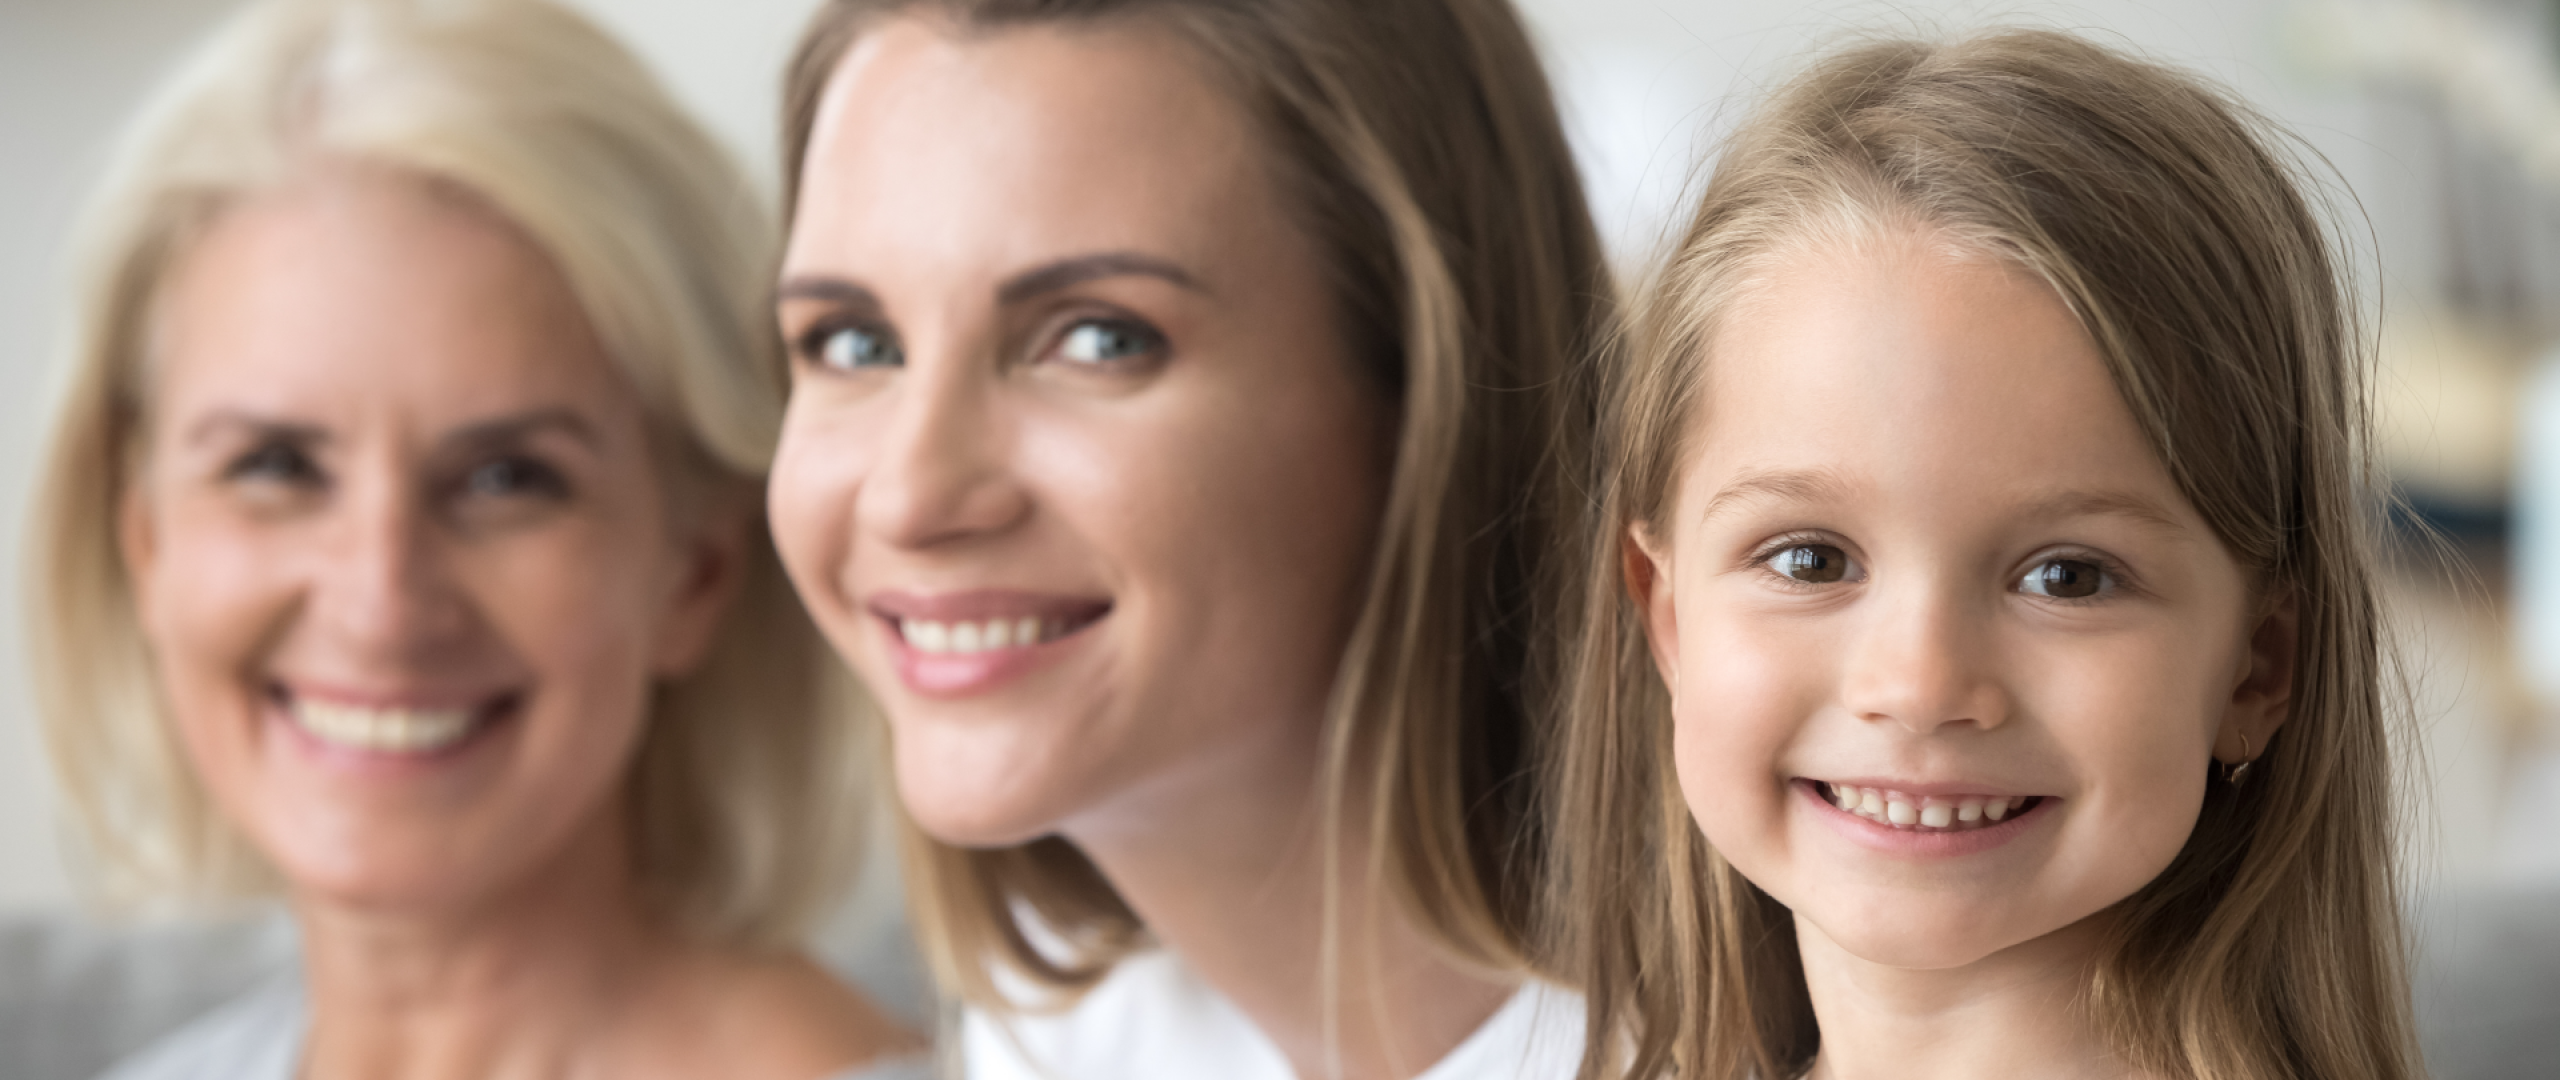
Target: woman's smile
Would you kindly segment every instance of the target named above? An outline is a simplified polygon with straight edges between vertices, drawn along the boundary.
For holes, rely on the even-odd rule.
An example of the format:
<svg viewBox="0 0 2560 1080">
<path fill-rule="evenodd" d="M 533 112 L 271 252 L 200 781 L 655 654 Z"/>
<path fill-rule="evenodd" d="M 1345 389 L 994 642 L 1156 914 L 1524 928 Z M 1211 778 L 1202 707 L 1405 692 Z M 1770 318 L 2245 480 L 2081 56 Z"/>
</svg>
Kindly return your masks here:
<svg viewBox="0 0 2560 1080">
<path fill-rule="evenodd" d="M 886 591 L 875 594 L 866 606 L 881 624 L 882 636 L 903 685 L 921 695 L 939 698 L 966 697 L 999 689 L 1074 652 L 1094 636 L 1086 632 L 1111 615 L 1112 603 L 1107 599 L 1017 590 L 983 589 L 937 593 Z"/>
</svg>

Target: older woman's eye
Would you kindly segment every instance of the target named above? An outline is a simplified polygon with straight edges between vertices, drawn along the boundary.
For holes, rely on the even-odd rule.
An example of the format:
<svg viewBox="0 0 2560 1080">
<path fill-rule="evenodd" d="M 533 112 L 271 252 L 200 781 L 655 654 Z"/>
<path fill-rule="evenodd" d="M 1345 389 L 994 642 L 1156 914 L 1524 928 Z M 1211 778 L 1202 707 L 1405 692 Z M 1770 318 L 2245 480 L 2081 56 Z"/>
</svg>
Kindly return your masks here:
<svg viewBox="0 0 2560 1080">
<path fill-rule="evenodd" d="M 803 339 L 801 353 L 811 362 L 827 369 L 842 371 L 903 366 L 903 349 L 892 335 L 874 329 L 851 326 L 830 326 L 815 331 Z"/>
<path fill-rule="evenodd" d="M 481 463 L 464 476 L 462 486 L 463 493 L 472 497 L 506 499 L 527 497 L 553 499 L 564 497 L 569 493 L 567 481 L 560 471 L 543 462 L 528 457 L 503 457 Z"/>
<path fill-rule="evenodd" d="M 1853 567 L 1846 553 L 1834 545 L 1813 543 L 1801 543 L 1786 547 L 1774 553 L 1767 562 L 1772 570 L 1791 581 L 1807 584 L 1827 584 L 1848 580 Z"/>
<path fill-rule="evenodd" d="M 324 479 L 321 470 L 303 447 L 289 442 L 272 441 L 262 443 L 233 459 L 223 470 L 223 476 L 230 480 L 302 487 L 315 486 Z"/>
<path fill-rule="evenodd" d="M 2096 596 L 2114 582 L 2102 564 L 2087 559 L 2057 558 L 2044 561 L 2031 568 L 2019 583 L 2019 590 L 2027 594 L 2057 599 L 2084 599 Z"/>
<path fill-rule="evenodd" d="M 1060 356 L 1069 361 L 1085 364 L 1108 364 L 1149 355 L 1161 348 L 1163 338 L 1154 330 L 1141 324 L 1123 320 L 1090 320 L 1071 326 L 1059 347 Z"/>
</svg>

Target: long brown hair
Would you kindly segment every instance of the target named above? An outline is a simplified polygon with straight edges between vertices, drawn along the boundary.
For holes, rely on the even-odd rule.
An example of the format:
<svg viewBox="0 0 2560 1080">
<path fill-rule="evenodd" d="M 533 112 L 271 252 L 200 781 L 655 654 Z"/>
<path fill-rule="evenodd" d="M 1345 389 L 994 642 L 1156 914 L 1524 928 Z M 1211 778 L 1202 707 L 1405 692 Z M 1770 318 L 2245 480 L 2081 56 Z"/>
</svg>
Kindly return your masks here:
<svg viewBox="0 0 2560 1080">
<path fill-rule="evenodd" d="M 916 12 L 967 30 L 1139 20 L 1195 48 L 1257 123 L 1291 209 L 1323 246 L 1356 358 L 1376 374 L 1398 415 L 1392 482 L 1363 605 L 1334 686 L 1325 797 L 1328 814 L 1351 802 L 1366 807 L 1378 879 L 1414 919 L 1464 961 L 1512 971 L 1524 965 L 1540 851 L 1532 759 L 1558 665 L 1549 658 L 1584 529 L 1579 477 L 1593 405 L 1576 363 L 1604 334 L 1613 309 L 1607 272 L 1565 137 L 1531 43 L 1507 0 L 1301 0 L 1285 3 L 1223 3 L 1210 0 L 836 0 L 819 11 L 788 74 L 784 138 L 788 208 L 811 194 L 798 188 L 814 121 L 834 67 L 855 38 L 883 17 Z M 1001 963 L 1056 991 L 1087 987 L 1145 938 L 1139 920 L 1082 852 L 1058 837 L 991 851 L 955 848 L 924 837 L 908 826 L 909 886 L 920 937 L 945 984 L 975 1004 L 1003 1008 L 989 969 Z M 1073 947 L 1064 959 L 1032 947 L 1013 914 L 1025 905 Z"/>
<path fill-rule="evenodd" d="M 2301 619 L 2290 717 L 2243 785 L 2212 784 L 2196 828 L 2168 870 L 2115 908 L 2116 933 L 2097 964 L 2085 1007 L 2131 1065 L 2166 1077 L 2397 1080 L 2415 1070 L 2394 879 L 2388 665 L 2375 609 L 2375 558 L 2359 496 L 2369 473 L 2360 329 L 2332 243 L 2272 125 L 2193 77 L 2055 32 L 2005 31 L 1944 45 L 1899 41 L 1853 47 L 1822 60 L 1769 101 L 1729 142 L 1675 253 L 1641 303 L 1624 361 L 1607 381 L 1599 441 L 1598 551 L 1616 551 L 1632 525 L 1668 533 L 1667 506 L 1716 327 L 1737 292 L 1791 250 L 1890 228 L 1921 228 L 2036 275 L 2074 312 L 2106 358 L 2119 391 L 2182 492 L 2269 596 L 2293 596 Z M 1583 597 L 1592 614 L 1574 662 L 1571 718 L 1557 759 L 1551 933 L 1590 1002 L 1586 1079 L 1614 1073 L 1733 1080 L 1798 1076 L 1819 1047 L 1789 912 L 1719 859 L 1685 812 L 1669 758 L 1670 711 L 1618 561 L 1595 560 Z"/>
</svg>

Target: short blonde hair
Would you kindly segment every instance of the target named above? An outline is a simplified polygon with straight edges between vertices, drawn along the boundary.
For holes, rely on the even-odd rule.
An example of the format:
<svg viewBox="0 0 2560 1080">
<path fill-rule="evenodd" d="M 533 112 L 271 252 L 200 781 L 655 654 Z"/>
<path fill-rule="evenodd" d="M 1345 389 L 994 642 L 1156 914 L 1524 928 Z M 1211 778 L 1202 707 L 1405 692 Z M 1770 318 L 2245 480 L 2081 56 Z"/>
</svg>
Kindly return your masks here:
<svg viewBox="0 0 2560 1080">
<path fill-rule="evenodd" d="M 1948 43 L 1881 41 L 1830 54 L 1766 102 L 1729 142 L 1678 247 L 1638 308 L 1636 331 L 1607 392 L 1600 434 L 1600 541 L 1612 551 L 1637 523 L 1665 536 L 1686 437 L 1695 429 L 1717 332 L 1779 260 L 1810 245 L 1852 243 L 1892 229 L 1918 230 L 2042 280 L 2095 341 L 2123 400 L 2182 493 L 2268 599 L 2290 595 L 2300 614 L 2290 712 L 2245 785 L 2210 784 L 2195 829 L 2165 872 L 2111 909 L 2117 923 L 2084 991 L 2093 1020 L 2135 1070 L 2174 1078 L 2396 1080 L 2418 1074 L 2395 880 L 2393 671 L 2376 599 L 2362 337 L 2334 243 L 2274 125 L 2195 77 L 2057 32 L 2011 29 Z M 1715 1080 L 1800 1076 L 1820 1046 L 1790 913 L 1718 856 L 1689 816 L 1672 763 L 1669 696 L 1652 664 L 1620 559 L 1595 561 L 1584 594 L 1590 609 L 1557 786 L 1551 931 L 1590 1005 L 1585 1078 L 1620 1075 Z"/>
<path fill-rule="evenodd" d="M 1361 370 L 1371 373 L 1398 419 L 1390 492 L 1362 606 L 1333 687 L 1323 811 L 1357 803 L 1386 895 L 1458 960 L 1507 973 L 1535 965 L 1528 932 L 1542 857 L 1537 762 L 1572 606 L 1560 602 L 1580 562 L 1591 386 L 1581 373 L 1586 355 L 1613 332 L 1615 295 L 1568 144 L 1532 41 L 1509 0 L 1318 0 L 1243 4 L 1204 0 L 830 0 L 805 34 L 786 85 L 785 186 L 794 201 L 820 104 L 839 60 L 865 30 L 900 13 L 947 19 L 964 31 L 1120 25 L 1162 30 L 1199 54 L 1258 128 L 1288 210 L 1321 246 Z M 1039 985 L 1069 993 L 1091 985 L 1148 940 L 1141 920 L 1079 848 L 1055 836 L 1016 847 L 966 850 L 924 837 L 908 823 L 910 916 L 944 986 L 982 1008 L 1009 1008 L 991 970 L 1005 967 Z M 1067 941 L 1063 957 L 1034 946 L 1016 918 L 1026 909 Z"/>
<path fill-rule="evenodd" d="M 140 459 L 149 388 L 148 327 L 169 271 L 224 208 L 326 161 L 358 161 L 460 190 L 504 219 L 551 259 L 649 414 L 661 473 L 681 490 L 712 490 L 759 508 L 788 386 L 768 295 L 777 243 L 768 207 L 725 152 L 687 117 L 635 57 L 582 17 L 545 0 L 269 0 L 237 16 L 173 79 L 133 129 L 84 230 L 76 343 L 39 497 L 28 567 L 38 692 L 55 761 L 113 899 L 244 897 L 274 890 L 274 872 L 221 815 L 191 771 L 166 717 L 115 533 L 118 502 Z M 870 755 L 851 681 L 808 621 L 787 584 L 759 516 L 743 587 L 702 667 L 658 688 L 625 791 L 640 887 L 674 919 L 721 940 L 760 945 L 793 942 L 839 898 L 859 862 Z"/>
</svg>

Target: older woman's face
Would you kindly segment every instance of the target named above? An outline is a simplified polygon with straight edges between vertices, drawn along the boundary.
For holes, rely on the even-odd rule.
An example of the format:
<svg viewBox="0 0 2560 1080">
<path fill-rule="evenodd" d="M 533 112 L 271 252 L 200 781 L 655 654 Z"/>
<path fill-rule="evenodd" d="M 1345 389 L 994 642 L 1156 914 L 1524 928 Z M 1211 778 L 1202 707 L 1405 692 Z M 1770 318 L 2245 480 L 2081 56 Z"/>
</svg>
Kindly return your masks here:
<svg viewBox="0 0 2560 1080">
<path fill-rule="evenodd" d="M 642 410 L 546 257 L 492 215 L 417 182 L 347 167 L 227 211 L 175 271 L 156 330 L 147 451 L 124 506 L 123 543 L 167 704 L 202 782 L 298 890 L 371 906 L 473 904 L 578 852 L 612 851 L 614 794 L 640 734 L 652 679 L 692 665 L 725 598 L 718 544 L 679 542 L 650 454 Z"/>
<path fill-rule="evenodd" d="M 892 21 L 865 36 L 836 71 L 813 139 L 782 282 L 781 323 L 796 353 L 794 389 L 770 500 L 778 542 L 804 600 L 887 707 L 903 800 L 927 831 L 958 843 L 1014 843 L 1046 832 L 1158 827 L 1263 776 L 1300 792 L 1374 543 L 1386 477 L 1386 409 L 1344 348 L 1318 251 L 1285 211 L 1246 116 L 1177 43 L 1139 30 L 1026 28 L 957 36 L 932 21 Z"/>
</svg>

